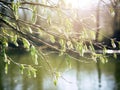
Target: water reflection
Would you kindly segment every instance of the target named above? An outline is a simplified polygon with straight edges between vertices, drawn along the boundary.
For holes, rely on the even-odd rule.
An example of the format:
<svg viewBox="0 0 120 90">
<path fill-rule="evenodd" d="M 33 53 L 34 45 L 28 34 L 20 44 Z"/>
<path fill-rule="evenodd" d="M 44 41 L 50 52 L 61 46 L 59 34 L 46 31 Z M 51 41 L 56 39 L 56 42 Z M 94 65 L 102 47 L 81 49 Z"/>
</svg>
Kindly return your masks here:
<svg viewBox="0 0 120 90">
<path fill-rule="evenodd" d="M 54 86 L 51 76 L 48 74 L 44 68 L 39 68 L 39 70 L 37 73 L 37 78 L 30 77 L 29 78 L 27 74 L 21 75 L 19 70 L 17 66 L 11 64 L 11 66 L 9 66 L 9 71 L 7 75 L 4 74 L 4 73 L 0 73 L 0 90 L 119 90 L 118 84 L 120 83 L 120 77 L 119 79 L 120 73 L 120 66 L 119 68 L 120 62 L 115 63 L 114 60 L 111 60 L 106 64 L 99 63 L 99 67 L 97 67 L 98 65 L 94 62 L 86 63 L 82 63 L 74 60 L 70 60 L 72 64 L 72 68 L 70 69 L 69 70 L 64 57 L 65 56 L 61 57 L 56 55 L 51 55 L 50 60 L 49 60 L 55 70 L 57 70 L 62 73 L 62 75 L 63 77 L 58 80 L 58 82 L 57 86 Z M 12 53 L 11 57 L 18 61 L 16 62 L 29 63 L 27 62 L 31 63 L 33 62 L 29 54 L 14 54 Z M 101 78 L 101 82 L 99 82 L 100 80 Z M 1 71 L 3 72 L 3 70 Z M 98 72 L 99 70 L 99 74 Z"/>
<path fill-rule="evenodd" d="M 115 76 L 116 84 L 116 88 L 114 89 L 119 90 L 120 90 L 120 72 L 119 74 L 120 70 L 120 66 L 119 62 L 120 64 L 120 59 L 118 59 L 115 64 L 115 70 L 116 68 L 115 72 Z M 119 56 L 118 58 L 120 58 Z"/>
</svg>

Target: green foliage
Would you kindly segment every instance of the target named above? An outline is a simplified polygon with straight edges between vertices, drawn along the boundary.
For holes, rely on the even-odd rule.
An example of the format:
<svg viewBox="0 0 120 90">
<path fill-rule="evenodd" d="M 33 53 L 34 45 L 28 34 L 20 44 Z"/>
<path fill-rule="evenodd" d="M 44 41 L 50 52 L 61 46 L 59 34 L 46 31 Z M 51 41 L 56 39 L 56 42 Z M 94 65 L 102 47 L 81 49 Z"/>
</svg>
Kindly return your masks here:
<svg viewBox="0 0 120 90">
<path fill-rule="evenodd" d="M 83 49 L 83 42 L 79 42 L 77 43 L 76 44 L 76 50 L 79 52 L 80 56 L 83 56 L 84 52 L 83 51 L 84 47 Z"/>
<path fill-rule="evenodd" d="M 114 52 L 113 56 L 116 60 L 117 58 L 117 54 L 115 53 Z"/>
<path fill-rule="evenodd" d="M 57 84 L 57 80 L 55 78 L 54 81 L 53 80 L 55 87 Z"/>
<path fill-rule="evenodd" d="M 37 70 L 31 66 L 29 65 L 27 69 L 28 71 L 28 75 L 30 78 L 32 74 L 36 79 L 36 72 Z"/>
<path fill-rule="evenodd" d="M 72 42 L 71 41 L 67 41 L 67 45 L 68 49 L 73 49 L 74 48 Z"/>
<path fill-rule="evenodd" d="M 70 69 L 71 67 L 71 60 L 70 62 L 71 58 L 68 54 L 65 54 L 65 59 L 67 64 Z"/>
<path fill-rule="evenodd" d="M 5 66 L 5 74 L 9 73 L 8 72 L 8 63 L 6 63 Z"/>
<path fill-rule="evenodd" d="M 5 39 L 2 43 L 3 45 L 3 47 L 8 47 L 8 43 Z"/>
<path fill-rule="evenodd" d="M 25 68 L 23 64 L 20 65 L 20 71 L 22 75 Z"/>
<path fill-rule="evenodd" d="M 55 43 L 55 37 L 52 35 L 50 35 L 50 41 L 53 43 Z"/>
<path fill-rule="evenodd" d="M 33 31 L 32 31 L 31 27 L 28 27 L 28 31 L 32 34 Z"/>
<path fill-rule="evenodd" d="M 54 80 L 53 80 L 55 87 L 57 84 L 58 80 L 61 75 L 60 72 L 55 72 Z"/>
<path fill-rule="evenodd" d="M 32 11 L 33 9 L 32 18 L 32 22 L 35 23 L 36 23 L 37 18 L 36 13 L 37 15 L 37 7 L 33 7 Z"/>
<path fill-rule="evenodd" d="M 103 55 L 105 55 L 107 50 L 105 46 L 103 48 Z"/>
<path fill-rule="evenodd" d="M 90 40 L 90 43 L 89 48 L 91 52 L 95 52 L 95 49 L 92 42 Z"/>
<path fill-rule="evenodd" d="M 111 44 L 113 48 L 116 48 L 116 45 L 114 39 L 111 39 Z"/>
<path fill-rule="evenodd" d="M 24 47 L 24 48 L 29 49 L 30 48 L 30 44 L 28 40 L 24 38 L 22 38 L 23 43 Z"/>
<path fill-rule="evenodd" d="M 61 50 L 60 55 L 63 55 L 66 50 L 66 41 L 62 39 L 61 40 L 60 38 L 59 43 L 61 47 Z"/>
<path fill-rule="evenodd" d="M 11 37 L 11 41 L 17 46 L 19 46 L 17 41 L 18 37 L 16 34 L 15 36 L 13 36 Z"/>
<path fill-rule="evenodd" d="M 38 65 L 38 52 L 34 46 L 32 45 L 30 49 L 30 52 L 33 58 L 35 65 Z"/>
<path fill-rule="evenodd" d="M 94 61 L 97 62 L 97 60 L 99 60 L 103 63 L 107 63 L 108 61 L 107 56 L 103 54 L 92 53 L 92 55 L 91 56 Z"/>
<path fill-rule="evenodd" d="M 102 63 L 107 63 L 108 61 L 107 57 L 105 56 L 100 56 L 99 58 Z"/>
<path fill-rule="evenodd" d="M 50 26 L 51 24 L 51 17 L 48 13 L 47 20 L 47 22 Z"/>
<path fill-rule="evenodd" d="M 74 56 L 76 54 L 80 56 L 78 57 L 85 57 L 85 53 L 90 53 L 90 58 L 97 62 L 97 60 L 99 60 L 105 64 L 108 60 L 106 56 L 107 48 L 107 46 L 103 46 L 102 42 L 100 46 L 103 51 L 102 54 L 100 54 L 96 53 L 96 49 L 95 46 L 97 42 L 94 43 L 95 31 L 92 30 L 88 28 L 89 27 L 88 21 L 91 21 L 91 18 L 87 17 L 84 19 L 80 17 L 77 16 L 76 10 L 72 10 L 68 8 L 66 10 L 65 1 L 66 0 L 58 0 L 58 2 L 53 5 L 51 4 L 49 0 L 43 0 L 39 3 L 32 0 L 25 2 L 23 1 L 25 0 L 17 0 L 16 2 L 12 2 L 8 3 L 8 2 L 4 3 L 5 9 L 1 10 L 0 17 L 0 41 L 1 45 L 0 46 L 3 49 L 0 49 L 1 51 L 0 55 L 4 58 L 5 66 L 5 72 L 7 75 L 8 71 L 8 67 L 10 63 L 11 62 L 19 66 L 21 74 L 23 74 L 26 69 L 30 78 L 33 75 L 35 78 L 37 70 L 34 66 L 39 66 L 38 57 L 42 58 L 42 60 L 46 61 L 46 62 L 50 69 L 51 67 L 52 68 L 46 60 L 47 54 L 45 53 L 49 51 L 49 50 L 53 51 L 57 51 L 60 55 L 64 55 L 65 53 L 67 65 L 71 68 L 71 61 L 70 63 L 71 57 L 69 56 Z M 31 65 L 24 64 L 18 63 L 9 58 L 7 54 L 6 53 L 6 47 L 7 49 L 10 41 L 11 44 L 11 42 L 18 47 L 19 45 L 19 39 L 22 41 L 24 49 L 25 49 L 31 53 L 32 59 L 34 63 L 33 66 Z M 58 80 L 60 76 L 61 76 L 59 72 L 54 72 L 54 84 L 57 85 Z M 111 42 L 112 48 L 116 48 L 117 47 L 116 42 L 118 43 L 120 49 L 120 42 L 117 41 L 111 38 Z M 93 16 L 92 21 L 96 23 L 96 19 L 94 15 L 92 14 Z M 48 48 L 46 49 L 42 48 L 38 51 L 37 46 Z M 77 23 L 79 31 L 74 29 L 74 28 Z M 113 58 L 117 58 L 117 54 L 113 54 Z M 115 12 L 113 10 L 115 9 L 111 8 L 111 12 Z M 50 71 L 53 72 L 51 68 Z M 72 55 L 71 54 L 72 51 Z"/>
<path fill-rule="evenodd" d="M 20 2 L 17 1 L 17 3 L 12 2 L 12 8 L 14 12 L 13 12 L 15 16 L 15 18 L 16 20 L 20 18 L 19 17 L 18 10 L 20 6 Z"/>
</svg>

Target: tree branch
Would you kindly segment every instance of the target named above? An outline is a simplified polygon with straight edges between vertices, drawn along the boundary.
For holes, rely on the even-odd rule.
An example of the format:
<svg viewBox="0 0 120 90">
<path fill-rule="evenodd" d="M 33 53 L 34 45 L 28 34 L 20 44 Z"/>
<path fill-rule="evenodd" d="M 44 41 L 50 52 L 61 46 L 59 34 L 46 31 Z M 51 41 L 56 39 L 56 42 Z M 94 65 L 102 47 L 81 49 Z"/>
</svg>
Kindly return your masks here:
<svg viewBox="0 0 120 90">
<path fill-rule="evenodd" d="M 57 6 L 51 6 L 39 3 L 35 2 L 21 2 L 19 3 L 23 5 L 24 4 L 35 5 L 44 7 L 53 8 L 57 8 Z"/>
<path fill-rule="evenodd" d="M 57 8 L 57 6 L 51 6 L 43 4 L 37 2 L 33 2 L 21 1 L 23 2 L 18 2 L 22 5 L 26 4 L 39 6 L 50 8 Z M 1 2 L 6 5 L 12 5 L 12 2 L 8 2 L 1 0 L 0 2 Z"/>
</svg>

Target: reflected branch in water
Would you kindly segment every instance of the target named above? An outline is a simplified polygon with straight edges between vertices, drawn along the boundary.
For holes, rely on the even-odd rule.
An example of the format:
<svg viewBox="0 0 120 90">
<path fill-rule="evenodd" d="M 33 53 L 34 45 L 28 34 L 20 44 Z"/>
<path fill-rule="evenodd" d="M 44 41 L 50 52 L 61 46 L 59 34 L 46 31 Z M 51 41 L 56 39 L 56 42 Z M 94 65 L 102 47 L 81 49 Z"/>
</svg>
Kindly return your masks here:
<svg viewBox="0 0 120 90">
<path fill-rule="evenodd" d="M 100 62 L 101 61 L 97 60 L 96 66 L 98 74 L 98 77 L 99 87 L 101 87 L 101 72 L 102 74 L 100 66 Z"/>
<path fill-rule="evenodd" d="M 0 62 L 0 89 L 3 90 L 3 83 L 2 78 L 4 70 L 3 62 Z M 2 60 L 1 57 L 0 60 Z"/>
<path fill-rule="evenodd" d="M 115 73 L 116 85 L 116 89 L 114 90 L 120 90 L 120 61 L 118 59 L 115 64 Z"/>
</svg>

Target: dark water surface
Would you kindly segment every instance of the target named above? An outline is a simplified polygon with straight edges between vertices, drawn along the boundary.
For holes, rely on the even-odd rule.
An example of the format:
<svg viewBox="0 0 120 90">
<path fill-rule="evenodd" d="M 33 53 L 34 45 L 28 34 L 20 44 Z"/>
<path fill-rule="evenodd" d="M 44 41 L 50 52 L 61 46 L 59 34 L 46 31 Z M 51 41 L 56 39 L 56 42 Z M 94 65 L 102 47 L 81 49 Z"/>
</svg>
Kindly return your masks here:
<svg viewBox="0 0 120 90">
<path fill-rule="evenodd" d="M 9 65 L 9 70 L 7 75 L 4 73 L 3 66 L 1 63 L 0 74 L 0 90 L 120 90 L 120 67 L 119 56 L 117 60 L 113 59 L 115 58 L 109 58 L 109 62 L 105 64 L 100 63 L 96 64 L 95 62 L 83 63 L 85 62 L 79 62 L 71 59 L 71 69 L 69 69 L 64 56 L 51 55 L 49 59 L 48 58 L 49 63 L 53 66 L 54 70 L 59 71 L 62 75 L 64 77 L 60 78 L 59 78 L 57 86 L 56 87 L 53 83 L 53 79 L 49 73 L 48 74 L 49 67 L 47 67 L 46 63 L 40 59 L 39 62 L 40 66 L 41 65 L 46 67 L 39 68 L 41 67 L 38 68 L 37 76 L 36 78 L 32 77 L 30 78 L 27 73 L 25 70 L 24 73 L 25 74 L 21 75 L 19 68 L 15 65 L 11 63 L 10 67 Z M 27 53 L 18 53 L 12 52 L 9 54 L 16 62 L 21 63 L 29 63 L 29 64 L 33 63 L 32 57 Z"/>
</svg>

